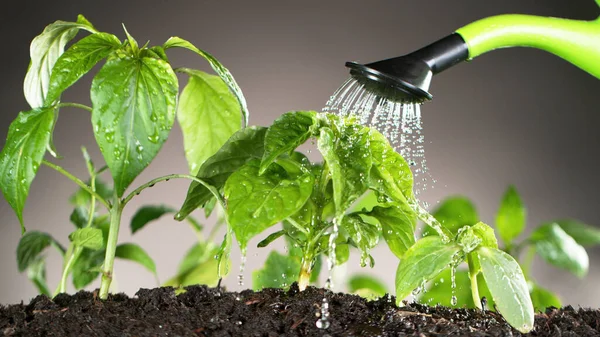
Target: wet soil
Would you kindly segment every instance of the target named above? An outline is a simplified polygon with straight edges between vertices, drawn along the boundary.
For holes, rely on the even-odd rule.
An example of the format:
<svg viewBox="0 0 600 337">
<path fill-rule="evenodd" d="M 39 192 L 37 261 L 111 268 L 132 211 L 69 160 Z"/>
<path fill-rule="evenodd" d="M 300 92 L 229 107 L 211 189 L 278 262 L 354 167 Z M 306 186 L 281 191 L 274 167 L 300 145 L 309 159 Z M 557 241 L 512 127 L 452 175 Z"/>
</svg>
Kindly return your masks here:
<svg viewBox="0 0 600 337">
<path fill-rule="evenodd" d="M 0 307 L 0 335 L 13 336 L 293 336 L 521 336 L 519 332 L 511 328 L 499 315 L 494 312 L 408 304 L 402 307 L 396 307 L 394 297 L 390 296 L 374 301 L 368 301 L 358 296 L 340 293 L 332 293 L 323 289 L 310 287 L 301 293 L 294 284 L 289 290 L 268 289 L 258 292 L 248 290 L 237 293 L 204 286 L 188 287 L 186 292 L 176 296 L 173 288 L 142 289 L 132 298 L 122 294 L 111 295 L 107 301 L 99 301 L 93 293 L 83 291 L 73 295 L 62 294 L 51 300 L 44 296 L 35 297 L 28 305 L 20 304 Z M 576 309 L 567 307 L 560 309 L 551 309 L 536 315 L 535 328 L 530 336 L 600 336 L 600 310 Z M 329 325 L 328 329 L 319 329 L 316 324 L 324 295 L 328 298 L 330 308 Z"/>
</svg>

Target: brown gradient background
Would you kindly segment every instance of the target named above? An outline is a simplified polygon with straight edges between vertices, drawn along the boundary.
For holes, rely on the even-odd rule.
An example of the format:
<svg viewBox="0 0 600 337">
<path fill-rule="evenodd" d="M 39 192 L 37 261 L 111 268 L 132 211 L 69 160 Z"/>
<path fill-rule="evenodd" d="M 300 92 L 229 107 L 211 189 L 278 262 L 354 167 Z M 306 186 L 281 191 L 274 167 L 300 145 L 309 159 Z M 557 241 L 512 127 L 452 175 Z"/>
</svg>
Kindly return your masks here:
<svg viewBox="0 0 600 337">
<path fill-rule="evenodd" d="M 10 121 L 27 106 L 22 93 L 22 82 L 28 63 L 29 43 L 47 24 L 57 19 L 72 20 L 81 12 L 101 30 L 123 37 L 122 21 L 140 43 L 162 44 L 170 35 L 180 35 L 216 56 L 231 70 L 244 92 L 251 110 L 251 124 L 266 125 L 282 113 L 296 109 L 320 109 L 333 91 L 349 76 L 343 65 L 346 60 L 373 61 L 404 54 L 431 42 L 478 18 L 501 13 L 522 13 L 585 19 L 595 19 L 599 11 L 593 0 L 417 1 L 200 1 L 97 1 L 65 0 L 43 1 L 4 1 L 0 8 L 0 33 L 3 49 L 0 55 L 0 138 L 3 145 Z M 493 52 L 435 77 L 431 89 L 435 99 L 423 107 L 428 165 L 438 182 L 436 188 L 428 192 L 425 199 L 433 204 L 447 195 L 461 193 L 475 200 L 482 218 L 492 224 L 501 195 L 508 184 L 516 184 L 528 207 L 528 222 L 530 227 L 552 219 L 570 217 L 600 226 L 599 165 L 600 138 L 598 134 L 600 81 L 562 60 L 539 50 L 513 49 Z M 132 237 L 128 232 L 128 222 L 139 205 L 165 202 L 178 207 L 184 199 L 188 182 L 173 181 L 155 186 L 135 199 L 124 212 L 120 242 L 132 241 L 144 246 L 155 260 L 162 282 L 173 275 L 182 256 L 195 240 L 192 231 L 184 225 L 166 217 Z M 72 228 L 68 220 L 71 208 L 66 200 L 76 186 L 47 167 L 42 167 L 33 184 L 24 215 L 27 228 L 47 231 L 65 243 Z M 0 303 L 27 301 L 36 293 L 24 274 L 18 274 L 14 254 L 20 233 L 17 219 L 4 199 L 0 203 Z M 81 178 L 87 175 L 79 147 L 85 144 L 98 163 L 102 159 L 95 144 L 88 112 L 64 108 L 55 132 L 56 144 L 64 158 L 60 163 Z M 535 277 L 548 288 L 558 291 L 567 304 L 599 307 L 600 249 L 591 249 L 590 273 L 584 281 L 537 262 Z M 164 174 L 186 172 L 180 129 L 176 125 L 163 150 L 133 185 Z M 116 289 L 133 295 L 139 287 L 153 287 L 157 284 L 146 270 L 132 263 L 116 261 Z M 397 261 L 384 247 L 375 251 L 377 264 L 373 270 L 362 270 L 381 277 L 392 287 Z M 205 61 L 184 50 L 170 53 L 173 65 L 208 69 Z M 63 96 L 63 101 L 89 104 L 89 76 Z M 49 252 L 49 283 L 52 290 L 57 284 L 61 262 L 54 250 Z M 246 278 L 263 263 L 267 251 L 251 247 Z M 347 266 L 349 272 L 360 271 L 356 255 Z M 237 291 L 235 272 L 225 281 L 229 288 Z M 239 261 L 236 248 L 233 254 L 235 271 Z"/>
</svg>

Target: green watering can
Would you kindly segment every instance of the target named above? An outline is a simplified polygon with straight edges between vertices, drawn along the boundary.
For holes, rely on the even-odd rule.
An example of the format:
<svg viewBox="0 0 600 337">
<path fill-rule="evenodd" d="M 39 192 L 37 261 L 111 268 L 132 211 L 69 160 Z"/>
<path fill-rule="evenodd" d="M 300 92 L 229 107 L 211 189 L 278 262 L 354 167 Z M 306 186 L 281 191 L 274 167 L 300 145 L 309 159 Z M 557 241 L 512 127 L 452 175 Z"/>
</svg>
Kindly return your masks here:
<svg viewBox="0 0 600 337">
<path fill-rule="evenodd" d="M 545 50 L 566 60 L 594 76 L 600 79 L 600 17 L 592 21 L 573 20 L 560 18 L 513 14 L 506 14 L 485 18 L 462 27 L 452 34 L 425 47 L 409 54 L 368 64 L 346 63 L 353 78 L 364 85 L 365 89 L 393 102 L 408 103 L 422 103 L 432 99 L 432 95 L 428 92 L 432 76 L 463 61 L 469 60 L 492 50 L 509 47 L 531 47 Z M 600 0 L 595 1 L 600 7 Z"/>
</svg>

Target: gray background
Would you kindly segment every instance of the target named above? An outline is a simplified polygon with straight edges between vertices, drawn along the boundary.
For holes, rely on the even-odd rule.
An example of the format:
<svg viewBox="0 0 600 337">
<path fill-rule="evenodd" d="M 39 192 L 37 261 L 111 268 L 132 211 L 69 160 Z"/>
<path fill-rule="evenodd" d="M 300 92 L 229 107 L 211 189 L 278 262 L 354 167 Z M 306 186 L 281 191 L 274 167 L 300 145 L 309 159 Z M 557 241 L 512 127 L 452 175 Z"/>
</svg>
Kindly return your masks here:
<svg viewBox="0 0 600 337">
<path fill-rule="evenodd" d="M 79 0 L 31 1 L 4 1 L 0 8 L 0 34 L 3 48 L 0 58 L 1 90 L 0 139 L 4 142 L 10 121 L 27 106 L 22 93 L 22 81 L 27 67 L 29 42 L 45 25 L 58 19 L 73 20 L 82 12 L 98 29 L 122 36 L 121 22 L 141 42 L 160 44 L 172 35 L 182 36 L 216 56 L 231 70 L 244 92 L 251 109 L 251 124 L 266 125 L 282 113 L 296 109 L 320 109 L 333 91 L 348 77 L 343 62 L 350 60 L 368 62 L 399 55 L 423 46 L 478 18 L 501 13 L 523 13 L 593 20 L 599 12 L 593 0 L 419 1 L 129 1 L 85 1 Z M 598 97 L 600 81 L 556 57 L 538 50 L 512 49 L 497 51 L 456 67 L 434 78 L 432 89 L 435 99 L 423 107 L 427 156 L 432 175 L 439 183 L 424 196 L 432 204 L 446 196 L 461 193 L 475 200 L 483 219 L 492 223 L 501 195 L 508 184 L 516 184 L 528 207 L 528 220 L 530 227 L 552 219 L 570 217 L 600 226 L 598 211 L 600 180 L 598 176 L 600 141 L 596 135 L 599 119 Z M 124 212 L 120 240 L 138 242 L 155 258 L 162 281 L 172 276 L 179 260 L 194 241 L 193 233 L 185 226 L 166 217 L 131 238 L 127 229 L 128 221 L 139 204 L 164 202 L 177 206 L 183 201 L 187 188 L 186 181 L 173 181 L 157 186 L 136 198 Z M 33 184 L 24 215 L 28 228 L 47 231 L 64 242 L 72 226 L 67 222 L 71 209 L 66 200 L 76 187 L 50 169 L 43 166 Z M 27 301 L 36 293 L 25 277 L 16 271 L 15 250 L 19 236 L 19 224 L 10 207 L 3 199 L 0 204 L 0 303 Z M 80 145 L 86 145 L 97 162 L 102 158 L 94 142 L 88 112 L 64 108 L 55 132 L 57 148 L 65 158 L 60 164 L 82 178 L 87 173 L 80 154 Z M 591 249 L 590 274 L 583 281 L 540 263 L 535 267 L 535 277 L 545 286 L 559 292 L 568 304 L 599 307 L 600 249 Z M 186 172 L 180 129 L 175 127 L 163 150 L 134 185 L 164 174 Z M 155 287 L 155 281 L 142 267 L 119 260 L 116 264 L 116 289 L 132 294 L 140 287 Z M 397 262 L 385 249 L 377 249 L 375 269 L 365 271 L 379 276 L 392 286 Z M 63 101 L 89 104 L 90 76 L 63 96 Z M 208 69 L 205 62 L 186 50 L 171 53 L 173 65 Z M 49 282 L 52 289 L 57 285 L 61 263 L 54 252 L 49 252 Z M 257 269 L 264 261 L 266 251 L 250 247 L 248 269 Z M 360 270 L 355 255 L 347 267 L 349 272 Z M 232 289 L 237 289 L 235 273 L 225 282 Z M 239 260 L 234 249 L 234 269 Z"/>
</svg>

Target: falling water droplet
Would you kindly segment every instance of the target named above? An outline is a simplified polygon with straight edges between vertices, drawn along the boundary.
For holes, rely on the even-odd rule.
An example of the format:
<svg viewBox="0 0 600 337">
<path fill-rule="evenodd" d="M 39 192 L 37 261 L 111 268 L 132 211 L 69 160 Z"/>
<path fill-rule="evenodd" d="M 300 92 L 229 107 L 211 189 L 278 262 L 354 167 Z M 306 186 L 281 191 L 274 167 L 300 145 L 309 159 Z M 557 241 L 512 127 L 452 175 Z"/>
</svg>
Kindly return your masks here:
<svg viewBox="0 0 600 337">
<path fill-rule="evenodd" d="M 329 303 L 326 297 L 324 297 L 322 301 L 320 313 L 320 318 L 317 320 L 316 325 L 319 329 L 328 329 L 330 325 L 329 318 L 330 313 L 329 312 Z"/>
<path fill-rule="evenodd" d="M 244 275 L 246 260 L 246 248 L 244 247 L 241 251 L 240 267 L 238 277 L 238 283 L 239 287 L 243 287 L 244 285 Z"/>
</svg>

